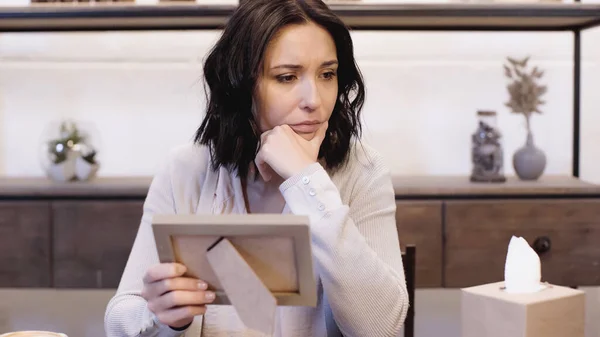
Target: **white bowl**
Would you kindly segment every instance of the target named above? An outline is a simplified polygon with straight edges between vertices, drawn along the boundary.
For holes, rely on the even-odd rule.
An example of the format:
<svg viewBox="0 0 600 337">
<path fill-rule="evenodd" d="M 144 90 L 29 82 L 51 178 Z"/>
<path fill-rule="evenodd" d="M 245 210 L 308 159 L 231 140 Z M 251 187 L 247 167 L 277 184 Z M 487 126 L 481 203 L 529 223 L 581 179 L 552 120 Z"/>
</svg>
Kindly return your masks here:
<svg viewBox="0 0 600 337">
<path fill-rule="evenodd" d="M 0 337 L 69 337 L 63 333 L 59 333 L 47 331 L 14 331 L 16 332 L 12 332 L 1 334 Z"/>
</svg>

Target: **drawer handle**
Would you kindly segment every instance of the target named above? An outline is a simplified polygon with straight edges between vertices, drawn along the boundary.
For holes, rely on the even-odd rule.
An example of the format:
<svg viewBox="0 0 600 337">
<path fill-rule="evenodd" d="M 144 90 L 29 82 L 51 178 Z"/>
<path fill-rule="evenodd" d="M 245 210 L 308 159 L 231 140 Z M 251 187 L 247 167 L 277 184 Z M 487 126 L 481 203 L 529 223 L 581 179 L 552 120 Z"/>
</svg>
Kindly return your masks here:
<svg viewBox="0 0 600 337">
<path fill-rule="evenodd" d="M 539 256 L 540 255 L 547 252 L 551 249 L 551 241 L 549 237 L 545 236 L 537 237 L 533 244 L 533 248 Z"/>
</svg>

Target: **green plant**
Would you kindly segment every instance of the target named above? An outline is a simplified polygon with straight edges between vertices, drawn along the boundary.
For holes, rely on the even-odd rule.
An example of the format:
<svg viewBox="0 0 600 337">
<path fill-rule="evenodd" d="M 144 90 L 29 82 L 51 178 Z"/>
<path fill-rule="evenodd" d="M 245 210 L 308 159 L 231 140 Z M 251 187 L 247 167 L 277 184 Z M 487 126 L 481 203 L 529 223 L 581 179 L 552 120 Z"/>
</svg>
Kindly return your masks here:
<svg viewBox="0 0 600 337">
<path fill-rule="evenodd" d="M 530 57 L 529 56 L 521 60 L 517 60 L 508 56 L 508 64 L 504 65 L 505 76 L 511 81 L 507 87 L 510 97 L 509 101 L 504 104 L 511 109 L 513 113 L 519 113 L 525 115 L 527 130 L 529 134 L 531 132 L 530 123 L 530 119 L 533 113 L 541 114 L 540 106 L 546 103 L 541 98 L 547 91 L 547 87 L 538 83 L 545 73 L 534 66 L 530 71 L 527 68 Z"/>
</svg>

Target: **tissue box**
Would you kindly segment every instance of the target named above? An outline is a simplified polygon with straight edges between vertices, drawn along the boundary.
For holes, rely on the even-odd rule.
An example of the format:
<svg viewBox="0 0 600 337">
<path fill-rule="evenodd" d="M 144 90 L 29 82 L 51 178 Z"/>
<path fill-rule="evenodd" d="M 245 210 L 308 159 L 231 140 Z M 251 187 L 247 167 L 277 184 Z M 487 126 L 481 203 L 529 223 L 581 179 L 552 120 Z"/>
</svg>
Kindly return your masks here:
<svg viewBox="0 0 600 337">
<path fill-rule="evenodd" d="M 503 291 L 504 282 L 493 283 L 461 289 L 461 309 L 462 337 L 580 337 L 584 337 L 584 309 L 585 303 L 584 293 L 580 290 L 553 285 L 549 285 L 544 289 L 534 293 L 522 294 L 513 294 Z"/>
</svg>

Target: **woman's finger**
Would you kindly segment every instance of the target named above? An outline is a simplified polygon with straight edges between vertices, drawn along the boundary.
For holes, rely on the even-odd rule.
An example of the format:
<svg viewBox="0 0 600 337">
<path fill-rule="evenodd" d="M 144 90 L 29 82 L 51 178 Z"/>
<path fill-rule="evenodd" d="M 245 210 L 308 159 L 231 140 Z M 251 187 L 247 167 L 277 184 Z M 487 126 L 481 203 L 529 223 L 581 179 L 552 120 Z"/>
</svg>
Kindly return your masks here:
<svg viewBox="0 0 600 337">
<path fill-rule="evenodd" d="M 162 323 L 171 326 L 177 326 L 179 322 L 192 318 L 195 316 L 202 315 L 206 313 L 206 307 L 202 305 L 203 306 L 186 306 L 174 308 L 161 312 L 156 315 L 157 319 Z"/>
<path fill-rule="evenodd" d="M 153 283 L 164 279 L 177 277 L 181 276 L 186 272 L 187 268 L 183 264 L 175 263 L 161 263 L 150 268 L 146 273 L 143 278 L 143 282 L 147 284 Z"/>
<path fill-rule="evenodd" d="M 215 293 L 208 291 L 198 291 L 176 290 L 167 293 L 153 300 L 148 303 L 150 310 L 155 313 L 164 311 L 175 307 L 186 306 L 205 305 L 213 302 L 215 298 Z"/>
<path fill-rule="evenodd" d="M 158 297 L 170 291 L 181 290 L 195 291 L 200 290 L 207 290 L 207 285 L 205 281 L 199 280 L 195 278 L 181 277 L 175 277 L 177 278 L 166 279 L 149 284 L 144 287 L 142 296 L 147 299 Z"/>
</svg>

